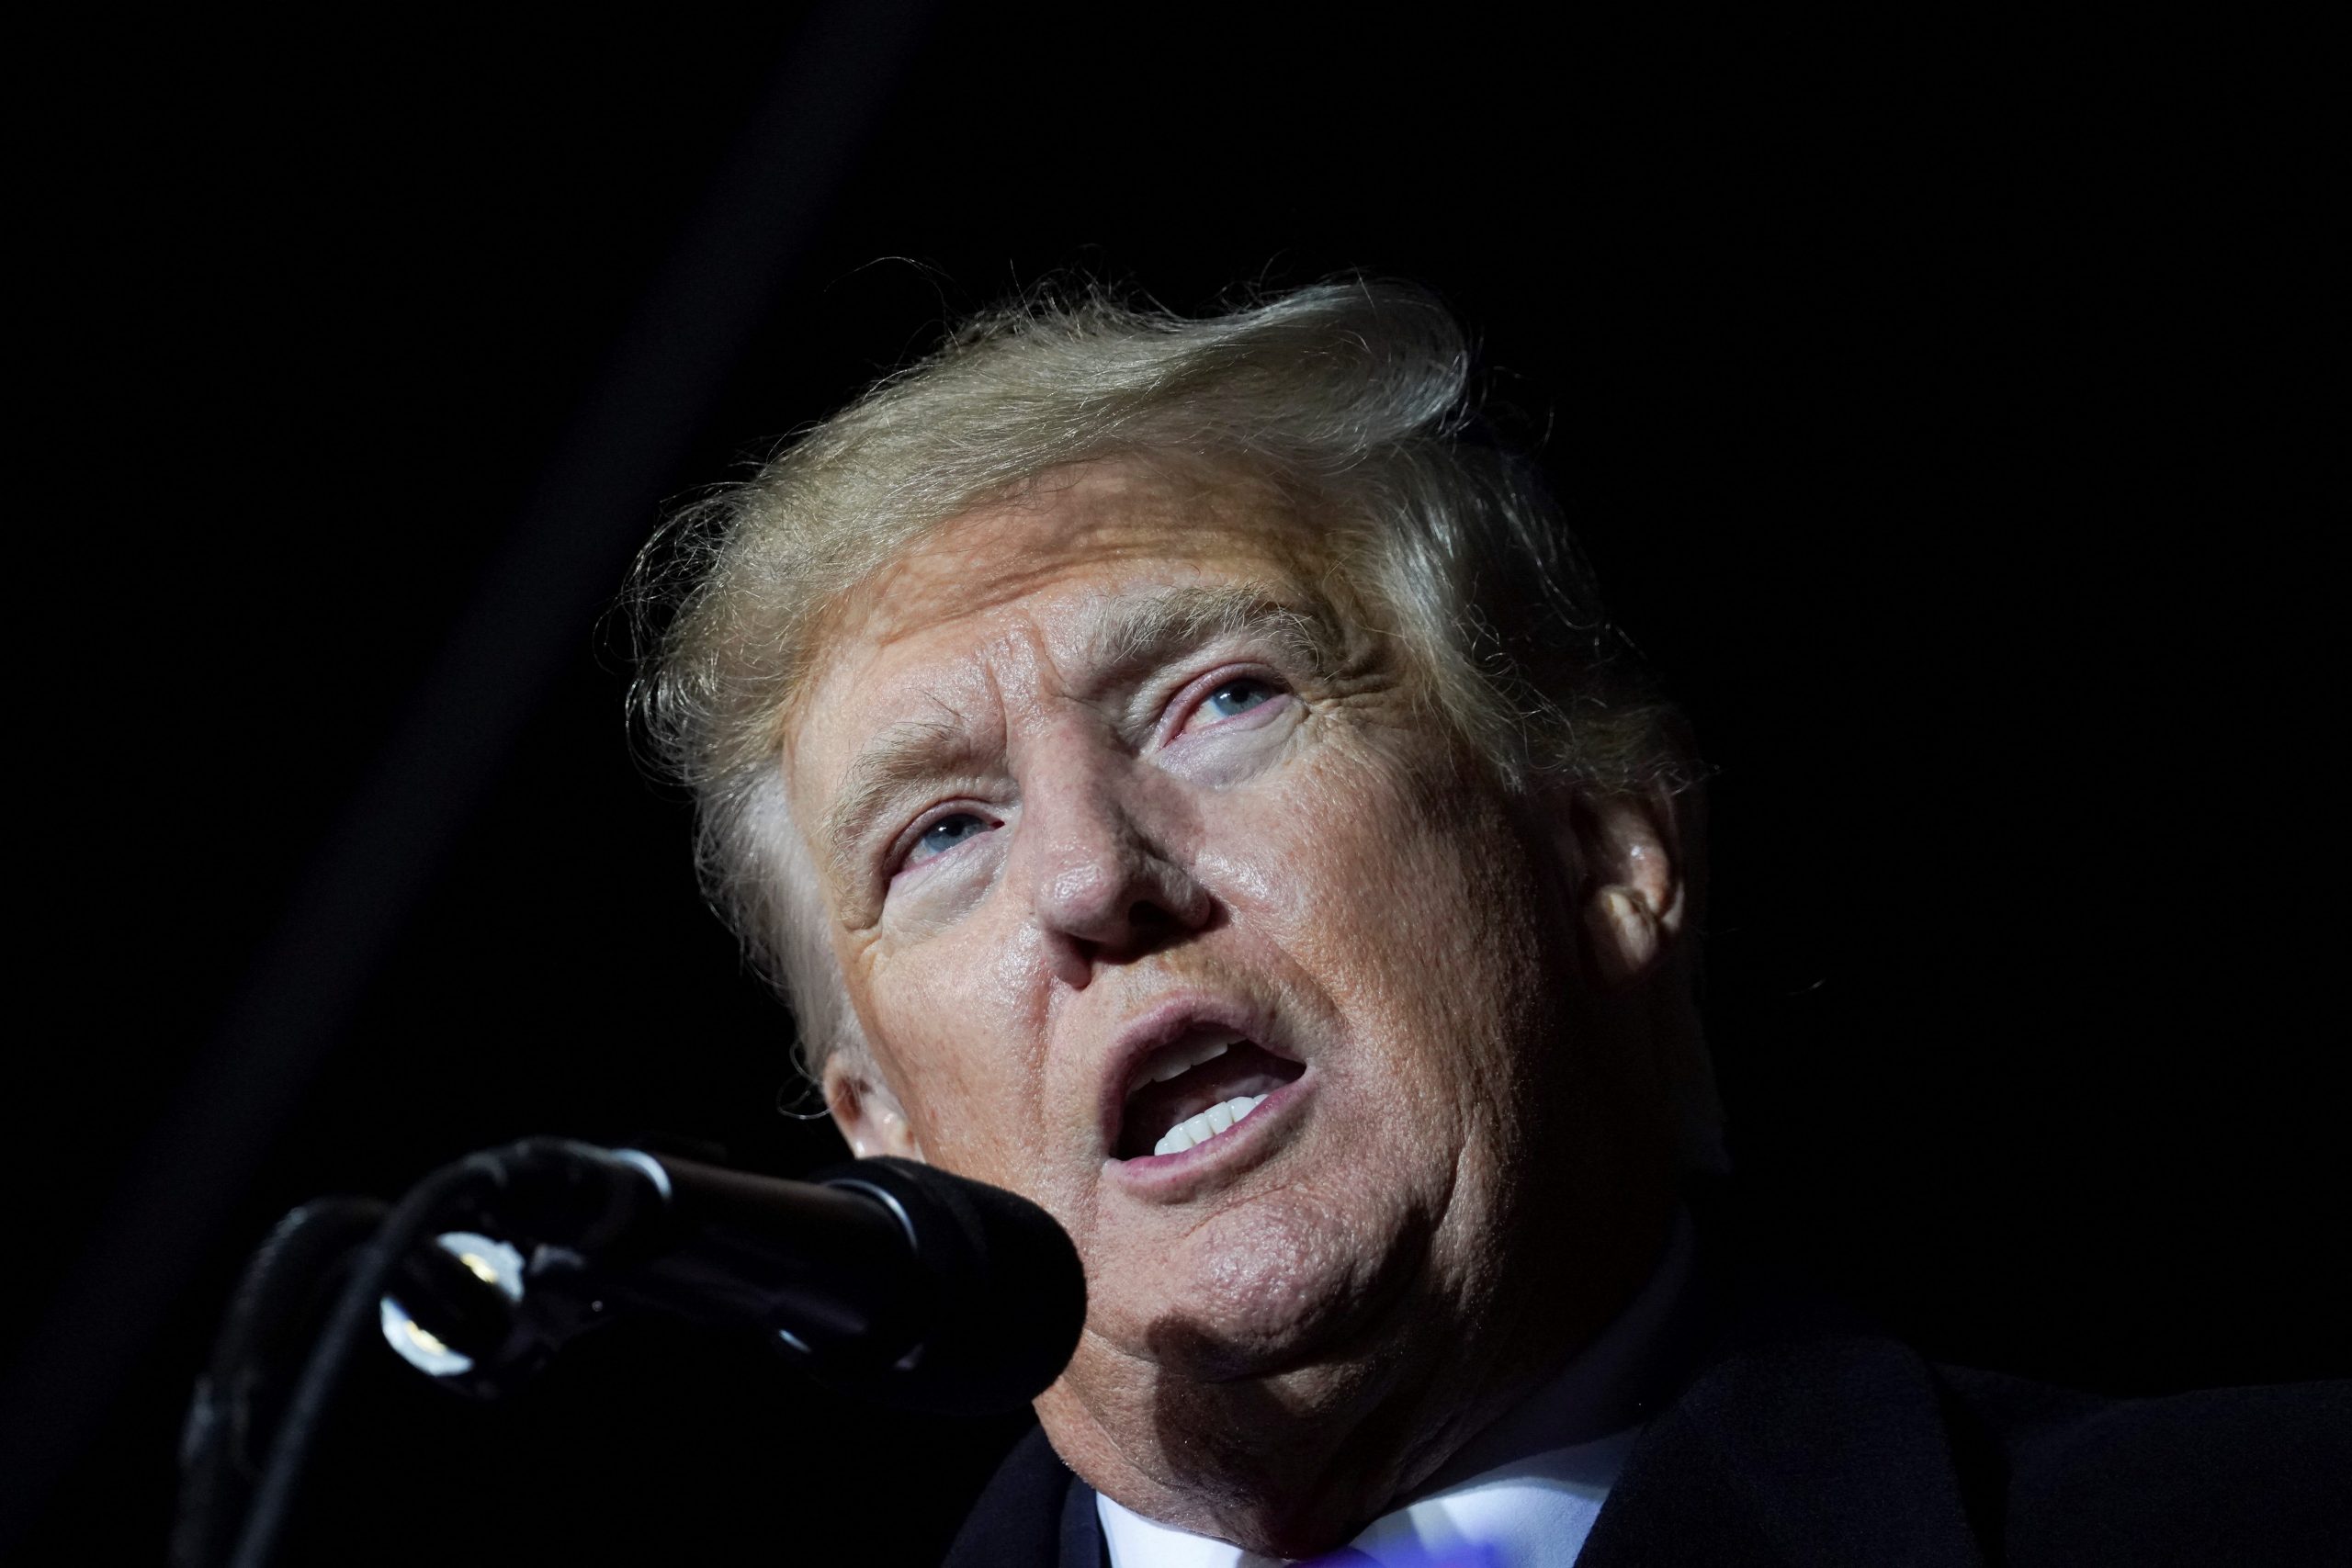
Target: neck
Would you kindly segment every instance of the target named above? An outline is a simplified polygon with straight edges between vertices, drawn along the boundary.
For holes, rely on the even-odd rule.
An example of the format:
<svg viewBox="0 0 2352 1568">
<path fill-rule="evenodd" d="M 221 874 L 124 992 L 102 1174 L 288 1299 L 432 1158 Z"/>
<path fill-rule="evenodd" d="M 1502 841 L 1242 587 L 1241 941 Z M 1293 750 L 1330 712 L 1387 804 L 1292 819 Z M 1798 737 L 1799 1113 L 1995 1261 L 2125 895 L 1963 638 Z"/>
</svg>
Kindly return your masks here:
<svg viewBox="0 0 2352 1568">
<path fill-rule="evenodd" d="M 1434 1314 L 1429 1300 L 1408 1292 L 1387 1317 L 1344 1350 L 1282 1372 L 1238 1378 L 1188 1377 L 1132 1357 L 1083 1380 L 1084 1393 L 1068 1378 L 1039 1402 L 1039 1413 L 1064 1460 L 1099 1491 L 1143 1517 L 1277 1557 L 1300 1557 L 1332 1549 L 1401 1500 L 1487 1450 L 1516 1406 L 1570 1400 L 1579 1426 L 1604 1420 L 1623 1403 L 1624 1357 L 1610 1348 L 1621 1321 L 1643 1316 L 1644 1281 L 1664 1274 L 1668 1214 L 1609 1255 L 1576 1248 L 1576 1279 L 1532 1281 L 1510 1294 L 1510 1313 Z M 1584 1376 L 1587 1360 L 1610 1364 L 1606 1375 Z"/>
</svg>

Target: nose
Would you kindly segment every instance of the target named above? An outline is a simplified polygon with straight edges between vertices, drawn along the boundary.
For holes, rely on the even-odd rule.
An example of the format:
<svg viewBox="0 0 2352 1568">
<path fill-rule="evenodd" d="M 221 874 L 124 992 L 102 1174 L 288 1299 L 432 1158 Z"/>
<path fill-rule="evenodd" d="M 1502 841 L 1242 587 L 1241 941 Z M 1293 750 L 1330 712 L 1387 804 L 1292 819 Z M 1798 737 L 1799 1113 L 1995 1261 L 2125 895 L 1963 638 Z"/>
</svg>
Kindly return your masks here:
<svg viewBox="0 0 2352 1568">
<path fill-rule="evenodd" d="M 1025 792 L 1023 829 L 1026 889 L 1035 922 L 1046 942 L 1057 977 L 1082 987 L 1100 965 L 1132 961 L 1159 950 L 1206 925 L 1214 910 L 1211 896 L 1169 852 L 1162 834 L 1153 833 L 1150 804 L 1107 772 L 1093 772 Z"/>
</svg>

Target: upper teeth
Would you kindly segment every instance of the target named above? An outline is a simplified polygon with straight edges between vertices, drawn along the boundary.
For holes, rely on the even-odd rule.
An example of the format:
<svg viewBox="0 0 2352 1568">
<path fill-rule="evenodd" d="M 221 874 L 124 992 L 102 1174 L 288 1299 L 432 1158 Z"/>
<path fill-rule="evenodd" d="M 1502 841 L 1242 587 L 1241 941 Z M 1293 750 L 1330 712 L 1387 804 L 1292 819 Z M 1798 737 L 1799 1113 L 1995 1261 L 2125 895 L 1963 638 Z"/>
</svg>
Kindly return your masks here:
<svg viewBox="0 0 2352 1568">
<path fill-rule="evenodd" d="M 1174 1049 L 1166 1054 L 1148 1073 L 1148 1082 L 1165 1081 L 1227 1053 L 1233 1043 L 1232 1037 L 1212 1043 L 1204 1042 Z"/>
<path fill-rule="evenodd" d="M 1253 1111 L 1269 1097 L 1261 1094 L 1237 1097 L 1211 1107 L 1170 1129 L 1155 1145 L 1154 1155 L 1160 1156 L 1182 1152 L 1225 1132 Z"/>
</svg>

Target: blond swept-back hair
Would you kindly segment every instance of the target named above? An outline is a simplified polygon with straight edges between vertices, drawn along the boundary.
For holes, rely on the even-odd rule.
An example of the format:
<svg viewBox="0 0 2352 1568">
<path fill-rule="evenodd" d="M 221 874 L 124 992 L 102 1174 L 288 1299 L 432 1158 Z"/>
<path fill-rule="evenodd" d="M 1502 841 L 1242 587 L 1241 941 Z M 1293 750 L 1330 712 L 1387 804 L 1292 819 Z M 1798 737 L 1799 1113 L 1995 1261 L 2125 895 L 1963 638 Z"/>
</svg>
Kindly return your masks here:
<svg viewBox="0 0 2352 1568">
<path fill-rule="evenodd" d="M 1329 536 L 1329 555 L 1362 603 L 1378 606 L 1421 670 L 1432 705 L 1513 790 L 1563 781 L 1606 793 L 1677 794 L 1694 775 L 1678 722 L 1623 638 L 1611 626 L 1557 511 L 1524 463 L 1482 440 L 1471 404 L 1469 344 L 1449 311 L 1425 291 L 1396 283 L 1351 281 L 1306 288 L 1203 320 L 1133 307 L 1090 289 L 1069 299 L 1044 293 L 970 321 L 933 353 L 790 442 L 751 478 L 681 512 L 639 560 L 636 601 L 663 625 L 633 694 L 644 735 L 660 762 L 694 792 L 705 889 L 797 1011 L 803 1066 L 815 1077 L 835 1052 L 864 1048 L 835 970 L 808 849 L 789 813 L 780 761 L 794 695 L 820 655 L 828 609 L 928 533 L 985 501 L 1011 497 L 1048 473 L 1104 457 L 1170 458 L 1240 468 L 1297 498 Z"/>
</svg>

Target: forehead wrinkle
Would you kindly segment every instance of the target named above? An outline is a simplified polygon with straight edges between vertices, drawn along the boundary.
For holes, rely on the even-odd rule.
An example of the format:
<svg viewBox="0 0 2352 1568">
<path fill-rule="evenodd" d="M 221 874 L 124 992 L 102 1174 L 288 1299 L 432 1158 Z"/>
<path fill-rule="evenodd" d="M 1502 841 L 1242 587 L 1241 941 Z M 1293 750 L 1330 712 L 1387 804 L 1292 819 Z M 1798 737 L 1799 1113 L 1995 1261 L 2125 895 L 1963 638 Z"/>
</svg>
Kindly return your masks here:
<svg viewBox="0 0 2352 1568">
<path fill-rule="evenodd" d="M 948 623 L 1013 608 L 1050 588 L 1074 567 L 1163 562 L 1171 542 L 1184 539 L 1197 520 L 1173 499 L 1151 487 L 1080 482 L 1059 486 L 1038 496 L 975 511 L 947 524 L 877 571 L 844 620 L 831 629 L 836 638 L 865 633 L 883 649 Z M 1001 547 L 1007 534 L 1029 536 L 1017 550 Z M 1221 508 L 1211 508 L 1212 520 L 1228 523 Z M 1275 521 L 1262 518 L 1257 527 L 1272 532 Z"/>
<path fill-rule="evenodd" d="M 1307 546 L 1313 535 L 1286 496 L 1248 472 L 1222 467 L 1204 473 L 1192 465 L 1132 457 L 1088 461 L 1038 477 L 1026 487 L 947 520 L 876 571 L 865 589 L 831 619 L 825 640 L 853 637 L 863 630 L 883 648 L 948 621 L 1012 607 L 1049 587 L 1072 567 L 1166 562 L 1171 547 L 1199 546 L 1201 534 L 1246 534 L 1280 559 Z M 1021 536 L 1018 548 L 1002 548 L 1007 536 Z M 1284 559 L 1294 571 L 1304 563 Z"/>
</svg>

